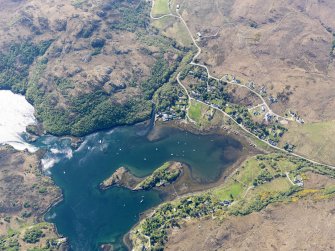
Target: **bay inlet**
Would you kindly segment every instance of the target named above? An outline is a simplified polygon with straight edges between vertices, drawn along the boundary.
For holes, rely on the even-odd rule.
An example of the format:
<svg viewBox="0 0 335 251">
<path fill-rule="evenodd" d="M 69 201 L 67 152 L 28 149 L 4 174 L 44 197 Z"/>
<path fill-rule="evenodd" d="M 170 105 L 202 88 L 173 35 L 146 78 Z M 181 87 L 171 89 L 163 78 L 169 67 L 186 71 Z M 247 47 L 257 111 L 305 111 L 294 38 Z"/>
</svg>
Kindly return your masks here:
<svg viewBox="0 0 335 251">
<path fill-rule="evenodd" d="M 148 126 L 138 125 L 117 128 L 110 131 L 99 132 L 86 136 L 78 149 L 74 150 L 71 145 L 71 139 L 66 137 L 61 138 L 49 135 L 40 136 L 34 143 L 26 143 L 26 126 L 37 123 L 34 114 L 34 109 L 23 96 L 7 91 L 0 91 L 0 144 L 8 144 L 19 150 L 28 150 L 33 153 L 39 149 L 44 149 L 44 155 L 40 161 L 46 174 L 51 175 L 56 184 L 63 190 L 64 199 L 46 214 L 45 219 L 55 224 L 59 233 L 69 239 L 70 250 L 77 251 L 99 250 L 101 244 L 108 243 L 112 244 L 115 250 L 126 250 L 123 240 L 124 235 L 137 223 L 142 213 L 151 208 L 156 206 L 169 196 L 165 193 L 157 190 L 145 191 L 133 191 L 120 187 L 113 187 L 103 191 L 99 189 L 99 184 L 121 166 L 126 167 L 134 176 L 143 177 L 149 175 L 157 168 L 168 161 L 180 161 L 189 167 L 187 173 L 194 184 L 212 184 L 221 177 L 223 171 L 237 163 L 243 153 L 243 144 L 232 137 L 214 134 L 208 135 L 199 135 L 171 127 L 162 127 L 153 134 L 147 136 Z M 183 186 L 183 182 L 190 182 L 182 178 L 176 186 Z"/>
<path fill-rule="evenodd" d="M 235 163 L 240 158 L 239 154 L 231 154 L 235 151 L 241 153 L 242 144 L 234 139 L 226 136 L 214 135 L 198 135 L 177 129 L 167 127 L 160 130 L 159 136 L 152 141 L 142 133 L 143 129 L 136 126 L 117 128 L 110 132 L 100 132 L 86 137 L 80 148 L 73 152 L 73 158 L 64 158 L 51 169 L 51 174 L 57 185 L 62 188 L 64 195 L 64 200 L 50 211 L 46 216 L 47 220 L 55 223 L 60 234 L 69 238 L 71 250 L 98 250 L 101 243 L 111 243 L 116 250 L 127 250 L 122 241 L 123 237 L 138 221 L 141 213 L 157 205 L 163 201 L 163 194 L 157 190 L 147 191 L 133 191 L 120 187 L 113 187 L 105 191 L 98 190 L 99 184 L 108 177 L 118 168 L 123 166 L 139 177 L 147 176 L 164 163 L 168 161 L 178 161 L 187 164 L 191 169 L 191 175 L 195 182 L 202 183 L 208 183 L 216 181 L 224 170 Z"/>
</svg>

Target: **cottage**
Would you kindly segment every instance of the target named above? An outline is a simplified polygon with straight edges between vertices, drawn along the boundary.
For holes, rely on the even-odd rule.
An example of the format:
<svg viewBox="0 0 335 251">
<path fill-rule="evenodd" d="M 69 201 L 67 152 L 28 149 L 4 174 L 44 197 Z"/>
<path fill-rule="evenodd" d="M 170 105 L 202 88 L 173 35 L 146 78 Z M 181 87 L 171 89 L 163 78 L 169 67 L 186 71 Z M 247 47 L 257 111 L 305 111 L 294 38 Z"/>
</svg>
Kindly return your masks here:
<svg viewBox="0 0 335 251">
<path fill-rule="evenodd" d="M 269 113 L 266 113 L 264 118 L 266 122 L 267 122 L 271 121 L 272 117 L 273 116 Z"/>
<path fill-rule="evenodd" d="M 221 201 L 218 203 L 222 206 L 227 206 L 231 205 L 231 202 L 227 200 L 223 200 L 225 201 Z"/>
<path fill-rule="evenodd" d="M 255 87 L 254 82 L 250 81 L 248 86 L 249 86 L 250 89 L 254 89 Z"/>
<path fill-rule="evenodd" d="M 269 100 L 271 104 L 276 103 L 278 102 L 277 98 L 276 98 L 271 95 L 269 98 Z"/>
<path fill-rule="evenodd" d="M 303 187 L 304 183 L 302 177 L 299 175 L 295 177 L 293 182 L 297 185 L 301 187 Z"/>
<path fill-rule="evenodd" d="M 162 115 L 162 120 L 164 121 L 168 121 L 169 119 L 169 115 L 165 113 Z"/>
</svg>

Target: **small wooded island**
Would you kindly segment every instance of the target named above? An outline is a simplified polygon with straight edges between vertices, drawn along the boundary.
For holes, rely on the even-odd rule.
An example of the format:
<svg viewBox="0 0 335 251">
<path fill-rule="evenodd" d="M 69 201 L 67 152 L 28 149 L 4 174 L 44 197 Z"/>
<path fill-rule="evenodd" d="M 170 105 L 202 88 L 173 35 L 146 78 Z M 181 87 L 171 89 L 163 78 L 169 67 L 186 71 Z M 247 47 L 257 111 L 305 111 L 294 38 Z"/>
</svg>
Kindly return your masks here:
<svg viewBox="0 0 335 251">
<path fill-rule="evenodd" d="M 125 167 L 121 167 L 116 170 L 109 178 L 103 181 L 100 185 L 100 189 L 105 190 L 113 186 L 120 186 L 128 188 L 135 191 L 138 190 L 148 190 L 159 187 L 166 186 L 172 183 L 178 179 L 182 173 L 184 166 L 181 162 L 167 162 L 157 169 L 150 175 L 144 178 L 140 178 L 135 176 L 128 171 Z"/>
</svg>

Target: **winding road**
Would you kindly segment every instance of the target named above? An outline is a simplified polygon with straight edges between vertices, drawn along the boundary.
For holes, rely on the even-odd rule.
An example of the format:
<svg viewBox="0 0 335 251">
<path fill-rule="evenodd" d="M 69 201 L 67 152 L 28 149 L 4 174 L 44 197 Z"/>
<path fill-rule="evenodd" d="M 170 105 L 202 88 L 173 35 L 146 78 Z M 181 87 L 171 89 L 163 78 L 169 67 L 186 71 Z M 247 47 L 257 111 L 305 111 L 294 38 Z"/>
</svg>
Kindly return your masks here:
<svg viewBox="0 0 335 251">
<path fill-rule="evenodd" d="M 205 102 L 196 99 L 190 96 L 188 91 L 186 87 L 182 83 L 180 80 L 180 76 L 181 72 L 179 72 L 177 76 L 177 82 L 183 89 L 187 95 L 190 101 L 194 100 L 205 105 L 210 107 L 222 113 L 229 118 L 245 132 L 260 141 L 275 149 L 285 153 L 299 158 L 314 164 L 319 165 L 333 169 L 335 169 L 335 166 L 330 165 L 322 163 L 316 161 L 300 155 L 295 153 L 288 153 L 285 149 L 275 146 L 274 146 L 267 141 L 258 138 L 258 136 L 254 134 L 247 129 L 241 124 L 240 124 L 232 117 L 228 114 L 222 110 L 212 105 L 206 104 Z M 150 16 L 153 20 L 157 20 L 162 19 L 168 17 L 174 17 L 179 19 L 183 23 L 189 34 L 192 40 L 194 45 L 198 50 L 190 63 L 192 65 L 201 67 L 205 69 L 208 75 L 208 79 L 213 79 L 217 81 L 221 81 L 223 77 L 220 79 L 211 75 L 209 70 L 207 66 L 203 65 L 204 64 L 195 63 L 196 60 L 202 52 L 201 47 L 197 43 L 196 39 L 193 37 L 192 33 L 187 24 L 179 12 L 180 8 L 176 10 L 177 15 L 173 14 L 170 8 L 170 0 L 168 2 L 169 9 L 170 13 L 158 17 L 154 17 L 152 13 L 155 4 L 155 0 L 153 0 L 151 9 Z M 268 105 L 262 96 L 258 93 L 249 87 L 245 85 L 230 81 L 226 83 L 237 85 L 248 89 L 256 95 L 261 99 L 264 105 L 268 109 L 268 113 L 279 118 L 292 121 L 294 119 L 289 119 L 279 115 L 273 112 Z M 188 115 L 188 111 L 191 105 L 189 105 L 186 110 L 187 118 L 194 123 L 194 121 L 190 119 Z"/>
</svg>

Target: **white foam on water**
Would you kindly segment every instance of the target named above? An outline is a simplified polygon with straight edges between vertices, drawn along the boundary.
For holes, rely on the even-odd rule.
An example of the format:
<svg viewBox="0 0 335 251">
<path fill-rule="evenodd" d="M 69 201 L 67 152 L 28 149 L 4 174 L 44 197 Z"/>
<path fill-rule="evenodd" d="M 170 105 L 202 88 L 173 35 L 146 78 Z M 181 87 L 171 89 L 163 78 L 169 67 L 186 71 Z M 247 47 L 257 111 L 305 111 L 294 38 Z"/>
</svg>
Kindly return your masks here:
<svg viewBox="0 0 335 251">
<path fill-rule="evenodd" d="M 108 135 L 113 134 L 115 131 L 115 129 L 112 129 L 106 133 Z"/>
<path fill-rule="evenodd" d="M 57 215 L 55 214 L 57 213 L 52 213 L 54 214 L 48 215 L 44 218 L 46 218 L 46 220 L 50 220 L 55 219 Z"/>
<path fill-rule="evenodd" d="M 73 152 L 71 148 L 67 148 L 65 151 L 65 155 L 67 159 L 71 159 L 73 156 Z"/>
<path fill-rule="evenodd" d="M 79 147 L 75 150 L 75 152 L 79 152 L 83 150 L 87 144 L 88 140 L 86 139 L 87 140 L 83 140 L 85 141 L 81 143 Z"/>
<path fill-rule="evenodd" d="M 61 153 L 61 150 L 60 150 L 56 148 L 52 148 L 51 147 L 50 152 L 54 154 L 58 154 Z"/>
<path fill-rule="evenodd" d="M 34 116 L 34 110 L 33 106 L 28 103 L 24 96 L 17 94 L 7 90 L 0 90 L 0 144 L 7 144 L 12 146 L 18 150 L 23 150 L 28 149 L 28 151 L 33 152 L 37 151 L 37 148 L 25 142 L 21 135 L 26 132 L 26 127 L 29 125 L 35 124 L 36 120 Z"/>
<path fill-rule="evenodd" d="M 41 160 L 41 163 L 44 171 L 45 171 L 51 168 L 57 163 L 61 160 L 60 159 L 55 157 L 53 158 L 45 158 Z"/>
<path fill-rule="evenodd" d="M 65 158 L 67 159 L 71 159 L 73 156 L 73 151 L 70 147 L 66 147 L 64 148 L 61 146 L 58 147 L 60 148 L 54 147 L 50 148 L 48 153 L 45 154 L 45 155 L 41 161 L 42 166 L 44 171 L 46 171 L 50 169 L 56 164 L 60 161 Z"/>
<path fill-rule="evenodd" d="M 50 151 L 52 154 L 57 155 L 61 154 L 65 156 L 66 158 L 71 159 L 73 156 L 73 152 L 71 148 L 60 149 L 56 148 L 51 148 Z"/>
</svg>

